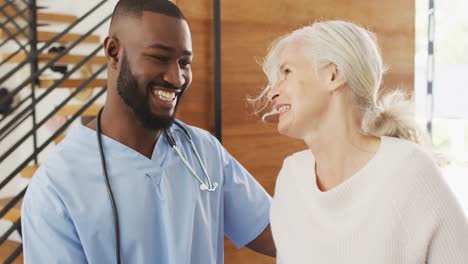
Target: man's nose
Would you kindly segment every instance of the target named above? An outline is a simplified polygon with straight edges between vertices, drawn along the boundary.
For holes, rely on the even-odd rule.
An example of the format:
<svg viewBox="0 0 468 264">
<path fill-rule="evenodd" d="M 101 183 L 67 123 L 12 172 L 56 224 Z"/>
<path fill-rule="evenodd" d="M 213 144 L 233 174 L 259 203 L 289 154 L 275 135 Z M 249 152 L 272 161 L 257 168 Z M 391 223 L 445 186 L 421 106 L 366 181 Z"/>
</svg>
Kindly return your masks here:
<svg viewBox="0 0 468 264">
<path fill-rule="evenodd" d="M 178 88 L 178 87 L 182 86 L 185 82 L 185 78 L 184 77 L 181 69 L 179 64 L 177 63 L 173 63 L 168 69 L 166 73 L 164 75 L 164 80 L 169 83 Z"/>
</svg>

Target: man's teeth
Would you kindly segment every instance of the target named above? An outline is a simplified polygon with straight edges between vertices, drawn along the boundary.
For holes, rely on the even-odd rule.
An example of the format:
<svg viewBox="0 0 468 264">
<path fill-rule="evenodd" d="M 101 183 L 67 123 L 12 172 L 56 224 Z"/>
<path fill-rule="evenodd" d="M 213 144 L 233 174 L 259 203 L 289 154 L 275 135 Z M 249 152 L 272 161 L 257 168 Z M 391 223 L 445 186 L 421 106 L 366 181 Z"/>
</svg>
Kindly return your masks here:
<svg viewBox="0 0 468 264">
<path fill-rule="evenodd" d="M 290 110 L 290 105 L 285 105 L 281 107 L 278 109 L 279 114 L 280 113 L 285 112 L 289 110 Z"/>
<path fill-rule="evenodd" d="M 155 90 L 153 93 L 157 96 L 162 100 L 167 101 L 169 102 L 174 100 L 176 94 L 174 92 L 170 92 L 161 90 Z"/>
</svg>

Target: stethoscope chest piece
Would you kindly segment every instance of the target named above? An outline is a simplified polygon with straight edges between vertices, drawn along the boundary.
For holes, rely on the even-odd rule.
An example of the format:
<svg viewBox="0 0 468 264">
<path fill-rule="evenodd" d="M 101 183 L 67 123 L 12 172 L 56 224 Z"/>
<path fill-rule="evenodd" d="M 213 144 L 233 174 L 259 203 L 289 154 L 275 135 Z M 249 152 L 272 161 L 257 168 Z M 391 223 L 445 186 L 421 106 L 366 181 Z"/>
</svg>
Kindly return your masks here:
<svg viewBox="0 0 468 264">
<path fill-rule="evenodd" d="M 203 182 L 200 186 L 200 190 L 202 191 L 206 191 L 213 192 L 217 189 L 218 185 L 218 184 L 219 183 L 215 182 L 214 181 L 213 186 L 214 187 L 210 188 L 205 184 Z"/>
</svg>

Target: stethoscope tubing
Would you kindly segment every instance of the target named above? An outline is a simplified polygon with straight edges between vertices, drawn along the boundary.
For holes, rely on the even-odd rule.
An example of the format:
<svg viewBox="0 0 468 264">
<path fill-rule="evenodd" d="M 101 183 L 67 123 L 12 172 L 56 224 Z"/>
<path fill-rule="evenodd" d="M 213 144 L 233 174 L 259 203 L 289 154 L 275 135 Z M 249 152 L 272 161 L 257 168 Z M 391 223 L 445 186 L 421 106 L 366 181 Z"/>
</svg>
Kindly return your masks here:
<svg viewBox="0 0 468 264">
<path fill-rule="evenodd" d="M 101 116 L 104 108 L 101 108 L 98 113 L 96 131 L 97 137 L 102 168 L 108 195 L 110 199 L 114 216 L 116 256 L 117 264 L 121 264 L 121 254 L 120 233 L 118 211 L 111 187 L 106 164 L 101 135 Z M 204 183 L 196 173 L 194 169 L 184 157 L 178 148 L 175 140 L 171 134 L 166 130 L 163 131 L 167 140 L 187 168 L 190 172 L 200 184 L 200 190 L 205 191 L 214 192 L 218 185 L 216 182 L 213 184 L 204 165 L 190 134 L 184 126 L 176 120 L 174 124 L 178 126 L 183 132 L 190 143 L 192 151 L 194 152 L 206 178 L 208 185 Z"/>
</svg>

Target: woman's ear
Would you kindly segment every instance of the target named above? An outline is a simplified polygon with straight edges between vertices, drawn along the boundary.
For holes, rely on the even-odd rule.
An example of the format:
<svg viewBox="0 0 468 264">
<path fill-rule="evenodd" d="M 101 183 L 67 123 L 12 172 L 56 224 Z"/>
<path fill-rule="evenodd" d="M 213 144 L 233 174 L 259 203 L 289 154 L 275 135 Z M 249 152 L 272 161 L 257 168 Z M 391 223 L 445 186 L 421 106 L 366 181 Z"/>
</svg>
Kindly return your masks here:
<svg viewBox="0 0 468 264">
<path fill-rule="evenodd" d="M 326 69 L 328 78 L 328 90 L 330 91 L 334 91 L 338 89 L 343 86 L 346 82 L 346 79 L 343 73 L 334 63 L 330 63 L 330 65 L 328 65 Z"/>
<path fill-rule="evenodd" d="M 107 36 L 104 42 L 104 47 L 105 55 L 107 59 L 108 63 L 109 66 L 115 69 L 117 69 L 118 61 L 119 63 L 120 44 L 117 38 L 111 37 L 112 36 Z"/>
</svg>

